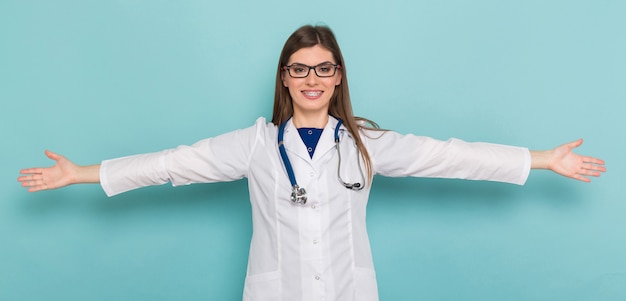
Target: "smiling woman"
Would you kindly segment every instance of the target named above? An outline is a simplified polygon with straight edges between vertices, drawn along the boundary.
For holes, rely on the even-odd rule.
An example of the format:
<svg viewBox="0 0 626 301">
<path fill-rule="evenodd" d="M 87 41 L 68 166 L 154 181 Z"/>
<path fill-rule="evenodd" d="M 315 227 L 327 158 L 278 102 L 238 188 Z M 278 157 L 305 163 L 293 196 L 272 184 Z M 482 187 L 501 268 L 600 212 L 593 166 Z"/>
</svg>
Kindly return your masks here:
<svg viewBox="0 0 626 301">
<path fill-rule="evenodd" d="M 343 76 L 341 72 L 335 72 L 337 64 L 334 61 L 333 54 L 328 50 L 319 45 L 316 45 L 310 48 L 303 48 L 297 51 L 290 56 L 289 63 L 285 66 L 286 72 L 282 72 L 282 81 L 292 97 L 293 111 L 293 122 L 296 127 L 305 127 L 322 128 L 327 124 L 329 107 L 332 97 L 335 96 L 335 88 L 341 84 Z M 314 73 L 308 72 L 312 69 L 316 70 Z"/>
<path fill-rule="evenodd" d="M 377 283 L 365 220 L 372 179 L 375 174 L 392 177 L 430 177 L 496 181 L 521 185 L 525 183 L 531 168 L 548 169 L 567 177 L 584 181 L 605 171 L 603 160 L 573 153 L 583 140 L 565 144 L 547 151 L 530 151 L 526 148 L 486 143 L 470 143 L 455 139 L 442 141 L 426 137 L 380 130 L 368 120 L 354 116 L 349 95 L 345 64 L 334 34 L 327 26 L 304 26 L 295 31 L 287 40 L 280 57 L 277 71 L 273 118 L 271 123 L 260 117 L 252 126 L 200 141 L 190 146 L 183 146 L 159 152 L 107 160 L 97 165 L 79 166 L 62 156 L 51 152 L 45 154 L 56 163 L 53 167 L 24 169 L 18 180 L 31 191 L 59 188 L 70 184 L 99 182 L 106 194 L 112 196 L 141 187 L 170 183 L 175 186 L 196 183 L 224 182 L 247 178 L 252 212 L 253 230 L 243 300 L 348 300 L 369 301 L 378 300 Z M 299 196 L 306 196 L 308 201 L 299 201 Z M 305 136 L 317 133 L 313 140 Z M 288 154 L 294 161 L 285 160 Z"/>
</svg>

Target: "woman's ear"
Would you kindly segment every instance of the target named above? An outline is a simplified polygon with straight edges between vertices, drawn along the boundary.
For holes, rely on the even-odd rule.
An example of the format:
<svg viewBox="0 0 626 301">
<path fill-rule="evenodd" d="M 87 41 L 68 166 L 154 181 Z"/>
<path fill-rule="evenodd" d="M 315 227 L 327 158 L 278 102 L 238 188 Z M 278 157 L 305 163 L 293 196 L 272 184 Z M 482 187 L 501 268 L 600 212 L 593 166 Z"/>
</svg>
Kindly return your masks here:
<svg viewBox="0 0 626 301">
<path fill-rule="evenodd" d="M 281 79 L 284 87 L 288 87 L 288 85 L 285 79 L 285 72 L 281 70 Z"/>
<path fill-rule="evenodd" d="M 339 72 L 336 80 L 336 84 L 334 85 L 339 86 L 341 84 L 342 78 L 342 74 L 343 73 Z"/>
</svg>

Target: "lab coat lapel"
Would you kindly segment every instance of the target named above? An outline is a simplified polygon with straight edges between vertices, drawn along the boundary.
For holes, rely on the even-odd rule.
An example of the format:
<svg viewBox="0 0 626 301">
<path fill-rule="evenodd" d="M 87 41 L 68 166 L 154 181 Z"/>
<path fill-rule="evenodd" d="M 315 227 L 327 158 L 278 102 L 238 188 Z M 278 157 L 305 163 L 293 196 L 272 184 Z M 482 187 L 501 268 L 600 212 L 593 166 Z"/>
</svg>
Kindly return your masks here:
<svg viewBox="0 0 626 301">
<path fill-rule="evenodd" d="M 285 127 L 284 139 L 284 143 L 285 147 L 289 154 L 289 155 L 294 154 L 300 159 L 306 162 L 310 162 L 310 157 L 306 148 L 296 128 L 293 124 L 292 119 L 290 119 Z"/>
<path fill-rule="evenodd" d="M 296 128 L 293 123 L 291 118 L 285 126 L 284 141 L 285 147 L 290 154 L 294 154 L 301 159 L 307 162 L 311 162 L 311 159 L 305 146 Z M 316 147 L 314 155 L 312 159 L 315 161 L 324 156 L 324 155 L 335 147 L 334 136 L 335 128 L 338 122 L 337 118 L 330 116 Z"/>
<path fill-rule="evenodd" d="M 335 128 L 338 122 L 339 121 L 330 115 L 328 121 L 324 129 L 316 147 L 316 149 L 313 157 L 313 161 L 316 161 L 324 156 L 328 151 L 332 150 L 335 146 L 334 138 L 334 134 Z"/>
</svg>

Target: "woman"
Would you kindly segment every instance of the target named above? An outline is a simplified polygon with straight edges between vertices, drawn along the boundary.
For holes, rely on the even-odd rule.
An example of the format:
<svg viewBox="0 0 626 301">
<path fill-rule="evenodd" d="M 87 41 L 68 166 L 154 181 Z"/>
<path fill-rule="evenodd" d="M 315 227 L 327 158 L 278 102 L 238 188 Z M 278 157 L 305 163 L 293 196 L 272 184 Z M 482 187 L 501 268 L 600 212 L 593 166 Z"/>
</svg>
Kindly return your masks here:
<svg viewBox="0 0 626 301">
<path fill-rule="evenodd" d="M 46 155 L 57 163 L 53 167 L 25 169 L 18 180 L 31 191 L 53 189 L 76 183 L 99 183 L 109 196 L 140 187 L 170 182 L 175 185 L 235 180 L 248 177 L 253 219 L 253 234 L 243 300 L 377 300 L 377 286 L 365 223 L 365 211 L 373 175 L 456 178 L 498 181 L 524 185 L 531 168 L 550 169 L 561 175 L 586 182 L 605 171 L 602 160 L 573 153 L 573 149 L 581 145 L 582 139 L 547 151 L 530 151 L 524 148 L 482 143 L 468 143 L 458 140 L 438 141 L 430 138 L 379 130 L 373 122 L 353 116 L 343 58 L 333 33 L 326 27 L 304 26 L 292 34 L 286 42 L 280 57 L 276 78 L 276 90 L 272 123 L 260 117 L 253 126 L 201 141 L 193 145 L 154 153 L 107 160 L 98 165 L 78 166 L 59 155 L 46 150 Z"/>
</svg>

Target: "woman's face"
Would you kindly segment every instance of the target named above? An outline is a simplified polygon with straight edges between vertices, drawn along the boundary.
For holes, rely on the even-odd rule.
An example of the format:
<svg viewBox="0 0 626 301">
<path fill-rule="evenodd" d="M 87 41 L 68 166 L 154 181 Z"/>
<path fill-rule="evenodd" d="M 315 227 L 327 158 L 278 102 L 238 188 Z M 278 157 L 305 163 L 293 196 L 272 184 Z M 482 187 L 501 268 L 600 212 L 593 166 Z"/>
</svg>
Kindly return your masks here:
<svg viewBox="0 0 626 301">
<path fill-rule="evenodd" d="M 340 84 L 342 76 L 340 70 L 337 70 L 333 76 L 327 77 L 319 77 L 314 70 L 309 70 L 308 76 L 301 78 L 293 78 L 286 69 L 282 74 L 283 85 L 288 88 L 293 104 L 294 116 L 322 116 L 327 117 L 330 100 L 334 92 L 336 86 Z M 316 66 L 327 63 L 333 64 L 337 64 L 331 52 L 319 45 L 313 47 L 300 49 L 291 55 L 287 65 L 291 66 L 295 64 L 309 66 Z M 298 70 L 290 70 L 294 73 Z M 300 67 L 300 71 L 305 70 Z"/>
</svg>

